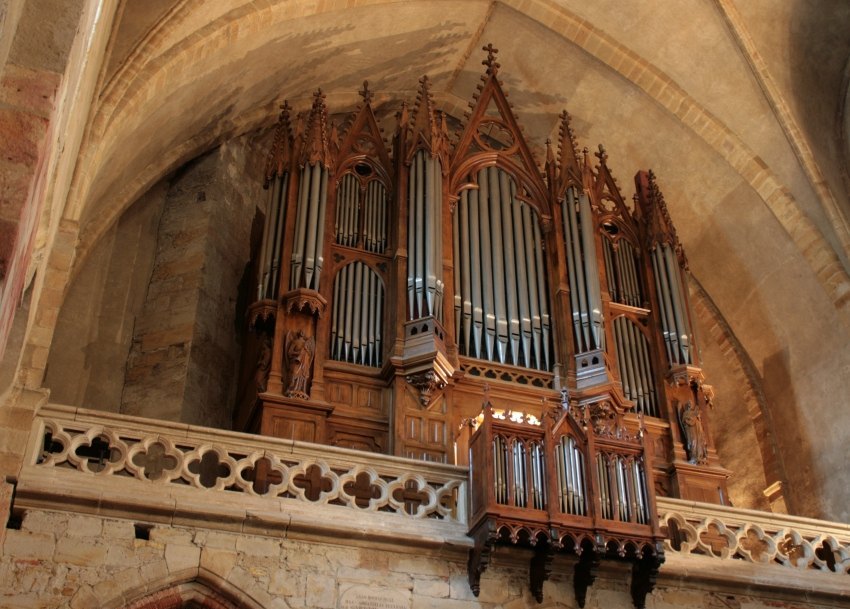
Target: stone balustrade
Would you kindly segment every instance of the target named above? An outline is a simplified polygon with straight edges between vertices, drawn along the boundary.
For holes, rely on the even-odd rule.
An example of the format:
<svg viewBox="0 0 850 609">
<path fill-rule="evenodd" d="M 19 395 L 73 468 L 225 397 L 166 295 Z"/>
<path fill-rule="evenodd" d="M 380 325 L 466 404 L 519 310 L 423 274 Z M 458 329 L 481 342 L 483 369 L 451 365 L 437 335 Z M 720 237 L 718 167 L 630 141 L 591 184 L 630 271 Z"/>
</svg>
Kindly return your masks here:
<svg viewBox="0 0 850 609">
<path fill-rule="evenodd" d="M 351 535 L 394 538 L 399 537 L 428 544 L 469 544 L 466 535 L 467 469 L 345 449 L 74 408 L 50 404 L 41 409 L 34 422 L 25 464 L 17 488 L 15 505 L 98 513 L 172 524 L 203 524 L 217 528 L 281 535 L 299 531 L 319 533 L 345 528 Z"/>
<path fill-rule="evenodd" d="M 725 561 L 743 561 L 760 565 L 791 568 L 800 571 L 819 571 L 845 577 L 840 581 L 847 586 L 846 576 L 850 573 L 850 525 L 805 518 L 667 498 L 658 498 L 657 505 L 662 528 L 666 534 L 665 551 L 668 555 L 697 556 Z"/>
<path fill-rule="evenodd" d="M 337 448 L 49 404 L 41 409 L 34 422 L 24 466 L 16 488 L 15 509 L 41 508 L 129 518 L 147 522 L 197 526 L 276 536 L 299 534 L 395 541 L 403 538 L 408 545 L 467 548 L 472 544 L 467 536 L 467 469 Z M 660 574 L 753 582 L 781 581 L 783 585 L 846 595 L 850 565 L 850 525 L 667 498 L 656 499 L 665 541 L 667 561 Z"/>
</svg>

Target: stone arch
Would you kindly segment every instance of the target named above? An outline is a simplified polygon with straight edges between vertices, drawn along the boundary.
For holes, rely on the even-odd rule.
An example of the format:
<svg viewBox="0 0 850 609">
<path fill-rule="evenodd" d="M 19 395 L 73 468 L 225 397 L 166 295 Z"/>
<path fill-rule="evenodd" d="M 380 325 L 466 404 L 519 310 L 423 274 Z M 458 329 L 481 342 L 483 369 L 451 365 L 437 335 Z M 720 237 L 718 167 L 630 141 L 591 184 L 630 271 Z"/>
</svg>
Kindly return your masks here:
<svg viewBox="0 0 850 609">
<path fill-rule="evenodd" d="M 193 578 L 170 578 L 160 582 L 152 582 L 138 589 L 128 591 L 102 605 L 102 609 L 268 609 L 270 598 L 264 599 L 266 603 L 261 603 L 250 594 L 212 572 L 202 569 Z M 283 607 L 282 601 L 278 601 L 276 606 Z"/>
</svg>

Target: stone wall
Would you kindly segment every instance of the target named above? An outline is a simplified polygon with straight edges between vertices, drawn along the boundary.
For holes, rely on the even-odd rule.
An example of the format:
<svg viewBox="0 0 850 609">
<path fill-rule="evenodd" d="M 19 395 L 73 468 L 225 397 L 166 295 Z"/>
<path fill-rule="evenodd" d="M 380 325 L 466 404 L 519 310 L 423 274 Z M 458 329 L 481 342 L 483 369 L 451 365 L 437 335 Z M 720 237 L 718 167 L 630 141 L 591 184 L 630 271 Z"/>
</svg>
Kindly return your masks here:
<svg viewBox="0 0 850 609">
<path fill-rule="evenodd" d="M 249 170 L 252 164 L 247 137 L 230 142 L 185 166 L 173 179 L 169 187 L 157 237 L 155 260 L 143 308 L 136 324 L 129 356 L 121 409 L 125 413 L 225 428 L 230 428 L 240 347 L 238 339 L 243 320 L 237 318 L 237 302 L 250 252 L 251 229 L 257 204 L 264 201 L 260 180 Z"/>
<path fill-rule="evenodd" d="M 479 599 L 473 596 L 467 582 L 465 548 L 426 549 L 409 546 L 401 540 L 395 547 L 371 544 L 367 538 L 351 543 L 261 536 L 165 525 L 142 528 L 128 520 L 31 510 L 24 515 L 21 530 L 8 530 L 0 561 L 0 606 L 9 609 L 98 609 L 183 607 L 182 599 L 194 598 L 200 607 L 230 608 L 389 609 L 445 609 L 577 607 L 572 587 L 573 558 L 556 556 L 551 580 L 544 585 L 544 604 L 538 605 L 529 592 L 527 582 L 527 554 L 497 550 L 490 568 L 483 574 Z M 683 607 L 720 609 L 841 606 L 835 602 L 803 600 L 802 595 L 702 583 L 696 574 L 665 574 L 663 567 L 656 590 L 647 600 L 648 609 Z M 628 568 L 604 565 L 588 594 L 587 609 L 631 609 Z"/>
</svg>

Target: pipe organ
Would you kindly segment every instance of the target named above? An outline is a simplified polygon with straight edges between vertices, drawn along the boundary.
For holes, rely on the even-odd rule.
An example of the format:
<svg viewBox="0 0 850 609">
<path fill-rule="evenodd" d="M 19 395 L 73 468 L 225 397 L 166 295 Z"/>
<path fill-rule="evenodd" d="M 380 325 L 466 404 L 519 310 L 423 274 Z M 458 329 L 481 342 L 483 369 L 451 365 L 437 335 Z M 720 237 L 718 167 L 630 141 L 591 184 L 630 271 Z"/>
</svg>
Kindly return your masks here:
<svg viewBox="0 0 850 609">
<path fill-rule="evenodd" d="M 471 467 L 472 482 L 470 584 L 476 593 L 493 544 L 532 547 L 531 587 L 539 597 L 555 553 L 575 554 L 576 595 L 581 607 L 600 558 L 614 558 L 633 562 L 633 596 L 640 607 L 663 558 L 654 504 L 656 494 L 724 503 L 727 472 L 719 465 L 710 430 L 711 387 L 704 382 L 688 298 L 687 262 L 654 174 L 638 172 L 635 198 L 624 197 L 610 170 L 606 151 L 579 150 L 567 112 L 561 113 L 557 142 L 546 146 L 544 167 L 539 166 L 503 90 L 494 48 L 488 45 L 485 71 L 468 115 L 456 132 L 435 104 L 428 77 L 421 78 L 415 103 L 400 105 L 392 141 L 384 141 L 366 82 L 358 108 L 340 125 L 331 120 L 320 89 L 310 108 L 297 116 L 284 104 L 264 168 L 269 197 L 262 240 L 254 249 L 255 302 L 249 309 L 234 424 L 239 430 Z"/>
</svg>

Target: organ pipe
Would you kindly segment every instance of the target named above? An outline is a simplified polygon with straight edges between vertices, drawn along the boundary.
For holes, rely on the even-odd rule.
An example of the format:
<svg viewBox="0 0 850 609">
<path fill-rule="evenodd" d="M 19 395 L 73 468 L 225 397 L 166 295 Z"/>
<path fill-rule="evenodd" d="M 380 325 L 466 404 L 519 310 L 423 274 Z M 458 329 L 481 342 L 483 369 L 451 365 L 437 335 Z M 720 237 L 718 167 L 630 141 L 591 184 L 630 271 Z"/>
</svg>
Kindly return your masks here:
<svg viewBox="0 0 850 609">
<path fill-rule="evenodd" d="M 442 195 L 442 172 L 439 158 L 431 156 L 424 150 L 419 150 L 413 157 L 408 183 L 408 203 L 409 207 L 408 226 L 408 269 L 409 319 L 415 319 L 431 315 L 442 320 L 442 302 L 444 290 L 442 275 L 442 225 L 441 221 Z"/>
<path fill-rule="evenodd" d="M 310 165 L 306 165 L 302 170 L 299 189 L 295 237 L 291 261 L 291 270 L 290 289 L 302 288 L 318 290 L 323 262 L 323 240 L 327 192 L 328 169 L 320 163 Z"/>
<path fill-rule="evenodd" d="M 462 190 L 454 217 L 456 286 L 460 291 L 457 301 L 458 342 L 466 355 L 506 364 L 548 370 L 552 365 L 552 322 L 549 311 L 547 273 L 542 250 L 542 235 L 536 213 L 530 206 L 516 197 L 516 185 L 510 175 L 498 167 L 485 167 L 477 173 L 478 189 Z"/>
<path fill-rule="evenodd" d="M 260 272 L 257 296 L 258 300 L 275 298 L 278 292 L 278 284 L 280 269 L 281 246 L 283 241 L 286 215 L 286 197 L 288 189 L 289 179 L 289 172 L 285 172 L 280 176 L 275 176 L 273 188 L 264 229 L 264 234 L 260 252 Z"/>
<path fill-rule="evenodd" d="M 578 353 L 604 348 L 604 338 L 601 291 L 599 281 L 592 213 L 587 193 L 583 192 L 576 197 L 575 189 L 570 188 L 561 202 L 570 286 L 570 294 L 575 344 Z"/>
<path fill-rule="evenodd" d="M 656 287 L 658 294 L 658 298 L 662 312 L 661 318 L 663 334 L 668 355 L 671 365 L 680 364 L 691 364 L 693 360 L 691 351 L 692 337 L 687 321 L 687 303 L 679 266 L 671 247 L 665 243 L 661 243 L 652 251 L 653 267 L 656 277 Z"/>
<path fill-rule="evenodd" d="M 331 358 L 335 360 L 376 367 L 381 365 L 381 328 L 384 293 L 383 283 L 374 271 L 364 263 L 357 261 L 342 267 L 338 272 L 334 280 L 333 308 L 331 322 Z"/>
</svg>

